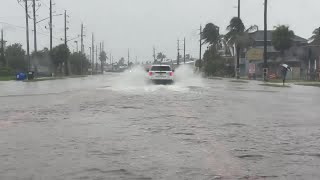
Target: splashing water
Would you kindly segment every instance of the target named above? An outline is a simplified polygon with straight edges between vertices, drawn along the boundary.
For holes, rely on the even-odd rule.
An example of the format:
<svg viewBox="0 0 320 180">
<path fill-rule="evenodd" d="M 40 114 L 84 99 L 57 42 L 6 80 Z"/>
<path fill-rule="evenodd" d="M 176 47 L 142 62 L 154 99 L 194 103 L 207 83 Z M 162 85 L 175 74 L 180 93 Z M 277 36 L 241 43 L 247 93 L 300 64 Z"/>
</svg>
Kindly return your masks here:
<svg viewBox="0 0 320 180">
<path fill-rule="evenodd" d="M 126 71 L 122 73 L 117 77 L 112 80 L 111 85 L 111 89 L 117 91 L 125 91 L 148 92 L 152 92 L 160 90 L 180 91 L 189 91 L 191 87 L 203 87 L 204 85 L 202 78 L 198 75 L 194 74 L 192 67 L 188 66 L 184 66 L 182 65 L 176 69 L 174 74 L 175 78 L 174 80 L 174 84 L 170 85 L 157 85 L 153 84 L 148 81 L 148 75 L 146 71 L 142 67 L 138 66 Z"/>
<path fill-rule="evenodd" d="M 194 73 L 192 67 L 188 65 L 182 65 L 178 67 L 175 72 L 175 85 L 181 86 L 184 87 L 191 87 L 189 86 L 196 87 L 204 87 L 203 79 L 202 79 L 200 75 Z"/>
</svg>

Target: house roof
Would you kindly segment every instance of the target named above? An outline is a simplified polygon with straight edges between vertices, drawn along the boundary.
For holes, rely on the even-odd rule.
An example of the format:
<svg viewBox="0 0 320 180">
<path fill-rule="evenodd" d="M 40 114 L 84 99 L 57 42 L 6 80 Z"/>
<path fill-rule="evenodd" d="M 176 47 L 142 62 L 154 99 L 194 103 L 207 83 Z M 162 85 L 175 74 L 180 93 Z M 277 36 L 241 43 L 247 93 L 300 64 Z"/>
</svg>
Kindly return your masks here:
<svg viewBox="0 0 320 180">
<path fill-rule="evenodd" d="M 264 41 L 264 31 L 260 30 L 258 31 L 257 31 L 250 33 L 250 37 L 254 39 L 256 41 Z M 308 43 L 308 40 L 296 35 L 295 34 L 294 41 L 297 42 Z M 267 41 L 271 41 L 272 39 L 272 34 L 273 30 L 268 30 L 267 33 Z"/>
</svg>

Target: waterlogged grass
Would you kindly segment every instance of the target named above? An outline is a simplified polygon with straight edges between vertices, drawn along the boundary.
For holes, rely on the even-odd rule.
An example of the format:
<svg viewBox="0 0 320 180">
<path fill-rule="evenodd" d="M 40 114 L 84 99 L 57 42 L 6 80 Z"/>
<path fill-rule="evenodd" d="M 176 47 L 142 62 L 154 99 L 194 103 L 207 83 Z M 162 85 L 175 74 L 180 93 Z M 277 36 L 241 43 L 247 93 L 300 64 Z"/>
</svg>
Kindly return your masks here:
<svg viewBox="0 0 320 180">
<path fill-rule="evenodd" d="M 67 77 L 63 76 L 55 77 L 39 78 L 31 80 L 26 80 L 23 82 L 36 82 L 45 81 L 58 80 L 72 78 L 79 78 L 88 77 L 85 75 L 74 75 L 76 76 L 71 76 Z"/>
<path fill-rule="evenodd" d="M 232 80 L 229 82 L 242 83 L 249 83 L 249 81 L 241 80 Z"/>
<path fill-rule="evenodd" d="M 0 81 L 8 81 L 15 80 L 15 77 L 13 76 L 0 76 Z"/>
<path fill-rule="evenodd" d="M 295 85 L 307 86 L 320 87 L 320 82 L 311 82 L 313 83 L 310 82 L 308 83 L 298 83 Z"/>
<path fill-rule="evenodd" d="M 219 77 L 210 77 L 207 79 L 218 80 L 223 80 L 223 78 Z"/>
<path fill-rule="evenodd" d="M 285 88 L 291 87 L 291 86 L 280 84 L 272 84 L 267 83 L 263 84 L 259 84 L 262 86 L 274 87 L 278 87 Z"/>
</svg>

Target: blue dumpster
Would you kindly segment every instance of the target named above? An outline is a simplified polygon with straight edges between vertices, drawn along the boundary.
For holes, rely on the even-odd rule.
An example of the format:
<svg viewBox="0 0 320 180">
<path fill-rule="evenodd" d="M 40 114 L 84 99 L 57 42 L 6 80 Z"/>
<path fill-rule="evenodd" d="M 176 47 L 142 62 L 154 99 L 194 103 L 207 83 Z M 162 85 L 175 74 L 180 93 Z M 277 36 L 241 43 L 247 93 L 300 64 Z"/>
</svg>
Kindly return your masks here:
<svg viewBox="0 0 320 180">
<path fill-rule="evenodd" d="M 19 72 L 21 73 L 17 73 L 16 76 L 16 80 L 18 81 L 22 81 L 26 79 L 27 77 L 25 73 Z"/>
</svg>

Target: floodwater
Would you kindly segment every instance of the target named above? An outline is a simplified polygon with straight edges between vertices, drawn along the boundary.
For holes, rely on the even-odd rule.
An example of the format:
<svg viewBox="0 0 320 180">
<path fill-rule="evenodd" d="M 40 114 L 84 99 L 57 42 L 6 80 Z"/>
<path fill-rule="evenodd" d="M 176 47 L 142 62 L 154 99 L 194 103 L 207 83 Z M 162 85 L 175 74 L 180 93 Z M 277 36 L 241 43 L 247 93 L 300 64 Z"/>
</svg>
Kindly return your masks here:
<svg viewBox="0 0 320 180">
<path fill-rule="evenodd" d="M 90 77 L 28 83 L 22 82 L 0 82 L 0 180 L 94 180 L 107 179 L 114 180 L 189 179 L 204 180 L 225 179 L 320 179 L 320 117 L 319 113 L 320 89 L 315 87 L 293 86 L 286 88 L 259 86 L 260 82 L 236 83 L 226 79 L 202 79 L 192 74 L 188 68 L 176 69 L 176 84 L 167 86 L 146 84 L 143 79 L 146 73 L 138 69 L 120 74 L 108 74 Z"/>
</svg>

